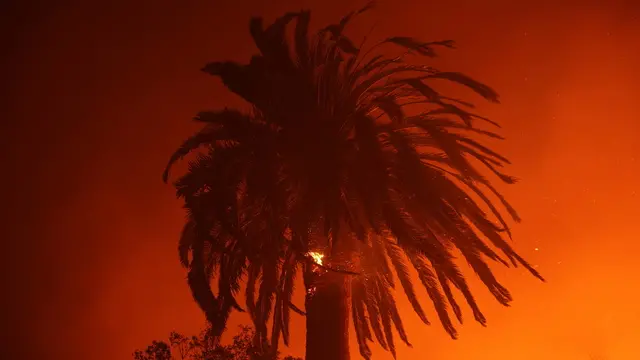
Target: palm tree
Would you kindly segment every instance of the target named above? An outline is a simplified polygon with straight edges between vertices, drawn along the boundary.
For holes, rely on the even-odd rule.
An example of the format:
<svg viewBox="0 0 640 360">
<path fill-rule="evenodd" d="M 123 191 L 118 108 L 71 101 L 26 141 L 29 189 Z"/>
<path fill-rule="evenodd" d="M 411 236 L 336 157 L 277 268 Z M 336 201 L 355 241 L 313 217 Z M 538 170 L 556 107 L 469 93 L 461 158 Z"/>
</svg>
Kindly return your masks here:
<svg viewBox="0 0 640 360">
<path fill-rule="evenodd" d="M 192 152 L 198 153 L 186 172 L 175 184 L 179 198 L 183 198 L 188 217 L 179 245 L 182 264 L 189 269 L 188 280 L 194 298 L 219 336 L 232 309 L 244 311 L 233 297 L 246 282 L 246 307 L 256 328 L 255 342 L 268 352 L 276 349 L 281 338 L 288 345 L 290 311 L 307 315 L 307 359 L 348 359 L 348 318 L 353 320 L 361 356 L 370 359 L 369 341 L 376 341 L 395 355 L 394 331 L 409 345 L 392 291 L 397 279 L 422 322 L 429 323 L 415 292 L 410 270 L 412 266 L 426 290 L 444 328 L 454 339 L 457 335 L 449 310 L 462 322 L 462 313 L 451 288 L 457 288 L 471 308 L 476 322 L 486 323 L 454 256 L 463 256 L 500 304 L 508 305 L 511 295 L 495 278 L 487 260 L 524 267 L 537 277 L 543 279 L 508 243 L 511 231 L 490 195 L 497 199 L 516 222 L 520 217 L 473 163 L 481 164 L 505 183 L 515 183 L 515 179 L 498 171 L 509 160 L 478 142 L 477 137 L 501 138 L 497 134 L 477 127 L 477 121 L 497 126 L 496 122 L 471 113 L 472 104 L 440 94 L 430 83 L 441 79 L 465 86 L 491 102 L 498 102 L 498 95 L 491 88 L 457 72 L 445 72 L 409 60 L 435 56 L 435 47 L 454 47 L 453 41 L 423 42 L 407 37 L 391 37 L 363 51 L 343 33 L 352 18 L 372 7 L 368 5 L 309 37 L 310 11 L 286 14 L 264 29 L 261 18 L 252 18 L 249 30 L 260 52 L 247 65 L 229 61 L 207 63 L 202 71 L 220 78 L 228 89 L 251 104 L 251 112 L 228 109 L 200 112 L 195 118 L 204 128 L 185 141 L 171 158 L 163 177 L 166 182 L 171 164 Z M 295 277 L 301 270 L 306 290 L 305 313 L 291 303 Z M 379 52 L 384 44 L 402 50 L 397 56 L 388 56 Z M 292 40 L 286 36 L 287 25 L 295 20 Z M 211 280 L 217 279 L 217 294 L 211 289 Z"/>
</svg>

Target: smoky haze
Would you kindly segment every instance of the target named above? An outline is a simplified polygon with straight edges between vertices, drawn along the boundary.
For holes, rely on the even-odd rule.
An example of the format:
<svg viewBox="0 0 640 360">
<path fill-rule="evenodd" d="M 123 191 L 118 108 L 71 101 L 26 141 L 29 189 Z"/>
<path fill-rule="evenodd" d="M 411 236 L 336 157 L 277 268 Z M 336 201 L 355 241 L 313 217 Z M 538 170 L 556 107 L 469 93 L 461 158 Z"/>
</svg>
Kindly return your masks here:
<svg viewBox="0 0 640 360">
<path fill-rule="evenodd" d="M 161 172 L 172 151 L 195 127 L 188 121 L 198 110 L 241 104 L 216 80 L 198 71 L 207 61 L 228 58 L 245 61 L 255 50 L 248 33 L 248 17 L 262 14 L 269 20 L 287 11 L 311 8 L 315 25 L 333 21 L 364 3 L 357 1 L 138 1 L 113 0 L 109 2 L 75 1 L 17 4 L 3 12 L 4 74 L 2 141 L 6 237 L 4 278 L 9 288 L 6 347 L 19 358 L 112 360 L 128 358 L 133 350 L 174 330 L 191 333 L 202 327 L 203 317 L 191 297 L 176 255 L 176 241 L 185 216 L 170 187 L 161 182 Z M 354 22 L 353 33 L 363 35 L 375 24 L 374 36 L 407 35 L 430 40 L 455 39 L 459 49 L 441 52 L 436 67 L 461 71 L 492 85 L 501 95 L 501 105 L 480 104 L 478 111 L 500 122 L 507 140 L 495 146 L 514 163 L 508 171 L 523 180 L 516 185 L 501 188 L 523 216 L 524 222 L 513 226 L 515 247 L 549 279 L 543 285 L 521 269 L 495 269 L 516 299 L 510 309 L 499 306 L 477 282 L 472 282 L 490 325 L 484 329 L 468 316 L 457 341 L 450 340 L 437 323 L 426 328 L 403 301 L 405 323 L 414 349 L 399 347 L 399 359 L 579 360 L 594 355 L 617 360 L 637 359 L 640 336 L 640 291 L 634 283 L 639 278 L 640 188 L 640 127 L 638 105 L 640 90 L 640 6 L 632 1 L 415 1 L 381 1 L 376 10 Z M 300 356 L 304 349 L 304 319 L 294 316 L 291 353 Z M 390 355 L 375 347 L 375 359 L 391 359 Z M 248 320 L 234 314 L 229 329 Z"/>
</svg>

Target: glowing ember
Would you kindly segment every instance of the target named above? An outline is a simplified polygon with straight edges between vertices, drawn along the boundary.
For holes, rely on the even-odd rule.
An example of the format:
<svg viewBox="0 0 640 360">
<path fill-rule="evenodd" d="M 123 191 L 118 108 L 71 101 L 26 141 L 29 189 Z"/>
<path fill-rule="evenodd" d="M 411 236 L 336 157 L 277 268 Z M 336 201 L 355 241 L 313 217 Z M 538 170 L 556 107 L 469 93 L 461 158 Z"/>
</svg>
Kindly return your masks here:
<svg viewBox="0 0 640 360">
<path fill-rule="evenodd" d="M 308 289 L 307 290 L 307 294 L 308 296 L 312 296 L 314 295 L 316 291 L 316 287 L 314 286 L 313 286 Z"/>
<path fill-rule="evenodd" d="M 320 252 L 314 252 L 312 251 L 307 253 L 312 258 L 315 263 L 319 265 L 323 265 L 323 262 L 324 254 L 318 253 Z"/>
</svg>

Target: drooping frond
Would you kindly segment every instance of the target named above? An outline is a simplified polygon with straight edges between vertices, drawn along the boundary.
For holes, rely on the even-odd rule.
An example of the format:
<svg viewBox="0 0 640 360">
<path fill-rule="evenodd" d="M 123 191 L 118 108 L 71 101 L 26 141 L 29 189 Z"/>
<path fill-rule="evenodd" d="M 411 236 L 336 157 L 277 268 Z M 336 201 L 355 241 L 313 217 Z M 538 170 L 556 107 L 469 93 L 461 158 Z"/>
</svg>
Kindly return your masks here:
<svg viewBox="0 0 640 360">
<path fill-rule="evenodd" d="M 413 287 L 413 285 L 403 252 L 397 245 L 387 242 L 386 247 L 388 256 L 391 260 L 396 272 L 396 274 L 414 310 L 419 317 L 425 324 L 430 324 L 423 310 Z"/>
</svg>

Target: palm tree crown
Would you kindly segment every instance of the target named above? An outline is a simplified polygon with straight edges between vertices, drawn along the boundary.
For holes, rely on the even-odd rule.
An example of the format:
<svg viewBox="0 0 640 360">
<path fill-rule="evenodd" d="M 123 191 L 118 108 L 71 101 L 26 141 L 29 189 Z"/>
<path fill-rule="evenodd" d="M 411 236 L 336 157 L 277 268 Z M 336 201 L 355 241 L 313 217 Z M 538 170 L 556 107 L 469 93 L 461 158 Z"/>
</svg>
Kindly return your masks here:
<svg viewBox="0 0 640 360">
<path fill-rule="evenodd" d="M 391 289 L 397 279 L 422 321 L 429 322 L 417 298 L 409 271 L 412 266 L 425 288 L 447 333 L 457 337 L 448 309 L 461 321 L 461 310 L 452 293 L 452 287 L 459 290 L 481 324 L 486 322 L 453 256 L 460 253 L 498 301 L 506 305 L 512 297 L 494 277 L 486 259 L 524 267 L 541 280 L 541 276 L 508 245 L 509 227 L 489 195 L 497 199 L 516 222 L 518 214 L 471 162 L 483 165 L 507 184 L 516 180 L 498 171 L 508 160 L 475 140 L 474 136 L 500 138 L 497 134 L 476 127 L 477 121 L 498 125 L 469 111 L 471 104 L 442 95 L 429 84 L 434 80 L 445 80 L 465 86 L 490 101 L 498 103 L 498 95 L 490 88 L 458 72 L 445 72 L 409 61 L 410 56 L 434 57 L 436 47 L 454 47 L 452 41 L 422 42 L 406 37 L 390 37 L 364 52 L 343 34 L 345 27 L 354 16 L 370 9 L 370 5 L 309 36 L 310 11 L 286 14 L 264 29 L 261 18 L 251 19 L 250 32 L 261 54 L 253 56 L 247 65 L 229 61 L 208 63 L 202 71 L 220 78 L 229 90 L 242 97 L 253 107 L 249 113 L 229 109 L 201 112 L 195 118 L 204 128 L 185 141 L 172 157 L 163 177 L 166 182 L 171 164 L 193 151 L 205 147 L 190 164 L 187 172 L 175 184 L 178 196 L 184 199 L 188 217 L 179 246 L 182 264 L 189 268 L 188 281 L 195 299 L 220 333 L 232 308 L 242 310 L 234 298 L 246 278 L 246 307 L 255 324 L 259 340 L 277 346 L 280 335 L 287 344 L 290 310 L 299 311 L 291 302 L 296 274 L 301 267 L 306 273 L 333 270 L 350 274 L 351 310 L 362 357 L 370 358 L 368 341 L 374 339 L 395 355 L 392 328 L 409 345 Z M 377 51 L 387 43 L 402 50 L 399 56 L 388 56 Z M 292 38 L 286 36 L 287 25 L 296 20 Z M 212 279 L 217 279 L 217 295 L 209 286 Z M 274 322 L 269 336 L 266 324 L 271 318 Z M 318 261 L 317 253 L 325 254 L 322 262 Z"/>
</svg>

